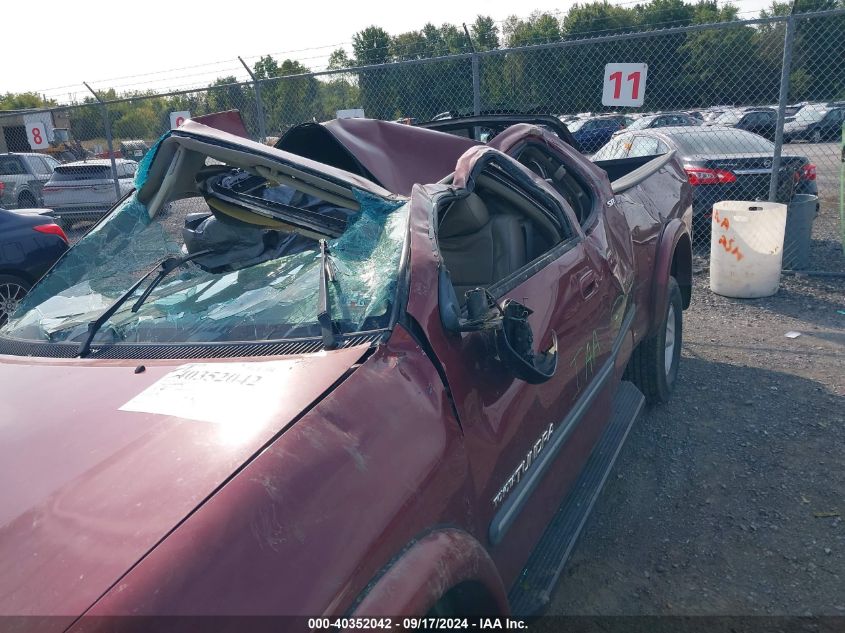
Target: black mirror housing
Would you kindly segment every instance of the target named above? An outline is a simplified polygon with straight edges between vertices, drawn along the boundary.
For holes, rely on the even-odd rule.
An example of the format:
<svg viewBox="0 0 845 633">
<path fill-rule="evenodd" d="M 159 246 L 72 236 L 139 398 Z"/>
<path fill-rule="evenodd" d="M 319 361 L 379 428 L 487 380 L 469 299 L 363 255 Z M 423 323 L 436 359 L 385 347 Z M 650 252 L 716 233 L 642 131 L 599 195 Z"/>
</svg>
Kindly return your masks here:
<svg viewBox="0 0 845 633">
<path fill-rule="evenodd" d="M 509 299 L 502 305 L 503 317 L 502 329 L 496 331 L 496 345 L 499 356 L 504 365 L 518 378 L 530 384 L 540 384 L 552 378 L 556 371 L 558 357 L 556 333 L 552 329 L 552 345 L 548 351 L 536 355 L 533 350 L 533 332 L 527 318 L 533 312 L 521 303 Z"/>
<path fill-rule="evenodd" d="M 467 319 L 462 319 L 460 305 L 447 269 L 441 266 L 439 273 L 438 296 L 441 321 L 445 329 L 451 333 L 486 331 L 493 332 L 498 358 L 514 376 L 531 384 L 540 384 L 550 379 L 556 372 L 558 356 L 556 334 L 552 331 L 552 347 L 544 353 L 535 354 L 533 350 L 533 333 L 527 319 L 533 311 L 517 301 L 508 298 L 500 308 L 490 293 L 481 287 L 466 292 Z"/>
</svg>

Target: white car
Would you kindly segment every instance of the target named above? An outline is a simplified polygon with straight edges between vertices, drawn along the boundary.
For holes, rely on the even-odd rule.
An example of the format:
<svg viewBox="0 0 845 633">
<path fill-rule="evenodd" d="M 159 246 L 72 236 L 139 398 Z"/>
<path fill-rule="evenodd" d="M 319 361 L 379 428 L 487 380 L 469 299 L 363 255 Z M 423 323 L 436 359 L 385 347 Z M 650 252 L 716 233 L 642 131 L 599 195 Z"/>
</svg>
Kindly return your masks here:
<svg viewBox="0 0 845 633">
<path fill-rule="evenodd" d="M 107 159 L 71 162 L 56 167 L 54 173 L 42 189 L 44 205 L 53 209 L 53 214 L 59 223 L 68 226 L 79 219 L 94 219 L 104 213 L 133 188 L 137 162 L 125 159 L 115 159 L 115 164 L 119 194 L 115 187 L 115 180 L 112 173 L 111 160 Z"/>
</svg>

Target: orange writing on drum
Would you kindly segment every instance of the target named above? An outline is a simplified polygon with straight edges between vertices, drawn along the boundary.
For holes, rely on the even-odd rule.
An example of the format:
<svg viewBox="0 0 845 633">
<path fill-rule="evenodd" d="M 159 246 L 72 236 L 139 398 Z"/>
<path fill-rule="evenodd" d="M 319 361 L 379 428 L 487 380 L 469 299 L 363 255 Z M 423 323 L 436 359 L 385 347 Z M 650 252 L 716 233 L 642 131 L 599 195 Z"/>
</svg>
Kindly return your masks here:
<svg viewBox="0 0 845 633">
<path fill-rule="evenodd" d="M 737 261 L 741 261 L 744 257 L 739 248 L 739 247 L 734 245 L 735 240 L 732 237 L 729 241 L 726 236 L 722 235 L 720 238 L 718 243 L 723 246 L 726 252 L 732 254 L 736 257 Z"/>
<path fill-rule="evenodd" d="M 726 234 L 722 234 L 717 242 L 725 249 L 725 251 L 735 256 L 738 262 L 744 258 L 744 256 L 739 248 L 735 243 L 734 237 L 729 239 Z M 714 228 L 718 227 L 726 231 L 730 229 L 730 223 L 728 217 L 721 217 L 718 211 L 714 209 L 713 216 Z"/>
<path fill-rule="evenodd" d="M 718 210 L 714 210 L 713 214 L 714 222 L 719 226 L 724 229 L 730 229 L 730 224 L 728 218 L 721 218 L 718 212 Z"/>
</svg>

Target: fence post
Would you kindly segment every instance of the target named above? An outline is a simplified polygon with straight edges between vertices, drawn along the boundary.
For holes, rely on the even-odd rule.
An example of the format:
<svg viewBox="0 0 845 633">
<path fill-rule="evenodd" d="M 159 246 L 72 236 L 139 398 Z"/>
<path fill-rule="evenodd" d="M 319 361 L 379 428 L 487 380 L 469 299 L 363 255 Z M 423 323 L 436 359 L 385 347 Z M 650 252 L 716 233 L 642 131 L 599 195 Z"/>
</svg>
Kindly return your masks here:
<svg viewBox="0 0 845 633">
<path fill-rule="evenodd" d="M 473 52 L 471 60 L 472 66 L 473 101 L 473 111 L 476 116 L 480 115 L 481 111 L 480 79 L 480 60 L 477 52 Z"/>
<path fill-rule="evenodd" d="M 795 20 L 794 15 L 790 14 L 787 19 L 783 53 L 782 68 L 775 137 L 775 145 L 769 191 L 769 202 L 776 202 L 778 182 L 781 164 L 785 110 L 789 92 L 789 83 L 795 31 Z"/>
<path fill-rule="evenodd" d="M 476 50 L 466 23 L 462 24 L 467 43 L 471 51 L 472 84 L 473 96 L 473 114 L 476 116 L 480 115 L 480 82 L 479 59 L 478 52 Z M 475 137 L 475 128 L 472 133 Z"/>
<path fill-rule="evenodd" d="M 267 137 L 266 132 L 265 121 L 261 91 L 261 80 L 257 78 L 253 72 L 240 56 L 237 57 L 248 73 L 253 83 L 256 103 L 256 113 L 258 128 L 259 142 L 265 143 Z"/>
<path fill-rule="evenodd" d="M 841 129 L 840 160 L 841 164 L 840 169 L 840 233 L 842 253 L 845 255 L 845 121 L 843 121 Z"/>
<path fill-rule="evenodd" d="M 82 82 L 94 96 L 98 102 L 101 108 L 108 151 L 110 159 L 113 182 L 116 196 L 115 203 L 122 197 L 119 183 L 113 146 L 113 139 L 110 124 L 110 119 L 106 103 L 86 82 Z"/>
</svg>

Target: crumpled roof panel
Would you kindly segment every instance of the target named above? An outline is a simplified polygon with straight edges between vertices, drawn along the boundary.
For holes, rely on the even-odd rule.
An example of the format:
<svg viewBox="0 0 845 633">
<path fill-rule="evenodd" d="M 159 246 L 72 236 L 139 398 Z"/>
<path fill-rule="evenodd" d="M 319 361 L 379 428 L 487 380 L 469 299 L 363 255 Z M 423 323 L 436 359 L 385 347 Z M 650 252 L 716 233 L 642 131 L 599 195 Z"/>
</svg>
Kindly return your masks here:
<svg viewBox="0 0 845 633">
<path fill-rule="evenodd" d="M 472 139 L 398 123 L 369 119 L 336 119 L 319 124 L 304 124 L 291 129 L 276 143 L 276 148 L 324 162 L 331 156 L 349 170 L 350 158 L 357 166 L 359 175 L 369 178 L 392 193 L 408 196 L 414 184 L 428 184 L 437 182 L 453 172 L 458 159 L 467 149 L 481 144 Z"/>
</svg>

